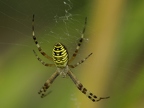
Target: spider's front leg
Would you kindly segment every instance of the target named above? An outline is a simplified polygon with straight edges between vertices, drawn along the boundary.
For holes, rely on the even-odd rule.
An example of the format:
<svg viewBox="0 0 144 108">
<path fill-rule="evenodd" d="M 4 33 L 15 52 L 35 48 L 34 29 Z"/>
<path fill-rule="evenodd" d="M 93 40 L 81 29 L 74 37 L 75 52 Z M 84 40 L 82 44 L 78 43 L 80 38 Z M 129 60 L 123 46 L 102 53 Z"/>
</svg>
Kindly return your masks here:
<svg viewBox="0 0 144 108">
<path fill-rule="evenodd" d="M 47 95 L 45 95 L 45 94 L 47 90 L 56 78 L 58 75 L 59 77 L 59 72 L 56 71 L 44 84 L 43 86 L 38 93 L 39 95 L 40 93 L 42 98 Z"/>
<path fill-rule="evenodd" d="M 111 97 L 107 96 L 109 97 L 98 97 L 86 89 L 80 82 L 80 81 L 77 80 L 77 79 L 71 71 L 68 71 L 68 74 L 77 87 L 78 89 L 90 99 L 94 102 L 100 101 L 102 99 L 107 99 Z"/>
</svg>

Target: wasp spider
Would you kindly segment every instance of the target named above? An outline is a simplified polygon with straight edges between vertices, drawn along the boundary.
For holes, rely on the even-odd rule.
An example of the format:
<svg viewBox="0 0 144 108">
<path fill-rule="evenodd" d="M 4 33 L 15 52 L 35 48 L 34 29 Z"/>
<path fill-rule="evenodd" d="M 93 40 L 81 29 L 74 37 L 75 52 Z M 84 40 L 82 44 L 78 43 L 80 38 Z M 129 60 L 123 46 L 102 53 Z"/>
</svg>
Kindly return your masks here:
<svg viewBox="0 0 144 108">
<path fill-rule="evenodd" d="M 75 51 L 71 58 L 69 60 L 69 57 L 68 52 L 66 48 L 63 44 L 59 43 L 56 43 L 54 46 L 52 53 L 52 57 L 49 56 L 43 51 L 36 38 L 34 30 L 34 16 L 33 14 L 32 25 L 32 33 L 33 39 L 40 53 L 48 59 L 54 62 L 54 64 L 45 63 L 45 62 L 41 60 L 41 57 L 40 59 L 34 50 L 33 51 L 34 53 L 37 58 L 44 66 L 48 66 L 52 67 L 53 66 L 57 67 L 56 72 L 52 74 L 52 76 L 45 82 L 43 86 L 38 93 L 41 94 L 42 99 L 43 97 L 47 95 L 45 94 L 47 90 L 56 78 L 60 75 L 62 75 L 62 77 L 66 77 L 68 75 L 72 80 L 80 91 L 84 94 L 90 99 L 94 102 L 96 101 L 100 101 L 102 99 L 106 99 L 110 97 L 98 97 L 86 89 L 75 76 L 71 71 L 70 68 L 74 68 L 81 64 L 82 63 L 89 57 L 93 54 L 91 52 L 87 57 L 83 59 L 79 62 L 73 65 L 68 64 L 73 61 L 76 56 L 78 52 L 82 42 L 83 42 L 83 39 L 85 31 L 87 21 L 87 17 L 85 20 L 85 24 L 82 32 L 81 37 L 79 41 Z"/>
</svg>

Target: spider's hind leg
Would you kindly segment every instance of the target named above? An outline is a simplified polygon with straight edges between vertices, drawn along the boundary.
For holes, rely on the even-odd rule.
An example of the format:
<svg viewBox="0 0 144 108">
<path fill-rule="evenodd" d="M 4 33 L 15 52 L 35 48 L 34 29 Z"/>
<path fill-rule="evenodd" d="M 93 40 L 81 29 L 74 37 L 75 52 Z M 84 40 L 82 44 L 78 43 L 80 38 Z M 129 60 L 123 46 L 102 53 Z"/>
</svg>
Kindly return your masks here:
<svg viewBox="0 0 144 108">
<path fill-rule="evenodd" d="M 33 14 L 32 23 L 32 36 L 35 43 L 40 53 L 48 59 L 52 61 L 53 60 L 52 57 L 51 57 L 44 52 L 39 44 L 35 35 L 34 28 L 34 16 Z"/>
<path fill-rule="evenodd" d="M 87 22 L 87 18 L 86 16 L 84 25 L 83 30 L 81 36 L 81 38 L 80 38 L 74 53 L 73 54 L 69 61 L 69 63 L 73 61 L 77 55 L 77 54 L 82 43 L 84 38 L 84 35 L 86 27 Z"/>
<path fill-rule="evenodd" d="M 53 67 L 55 66 L 55 64 L 53 64 L 45 63 L 45 62 L 40 59 L 42 58 L 39 58 L 39 57 L 33 49 L 33 51 L 38 61 L 39 60 L 44 66 Z"/>
<path fill-rule="evenodd" d="M 84 63 L 86 59 L 87 60 L 92 54 L 91 52 L 90 54 L 79 62 L 73 65 L 67 65 L 71 68 L 74 68 L 83 63 L 83 61 Z"/>
</svg>

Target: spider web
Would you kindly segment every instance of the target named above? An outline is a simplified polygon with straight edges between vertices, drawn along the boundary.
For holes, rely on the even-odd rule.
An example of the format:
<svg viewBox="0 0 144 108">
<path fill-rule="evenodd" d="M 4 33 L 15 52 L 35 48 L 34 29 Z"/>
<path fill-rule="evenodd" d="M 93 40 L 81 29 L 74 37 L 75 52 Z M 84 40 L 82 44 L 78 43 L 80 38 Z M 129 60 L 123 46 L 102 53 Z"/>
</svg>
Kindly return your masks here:
<svg viewBox="0 0 144 108">
<path fill-rule="evenodd" d="M 66 46 L 69 51 L 70 56 L 71 56 L 77 45 L 78 40 L 81 36 L 81 34 L 84 24 L 84 20 L 86 15 L 82 15 L 80 10 L 79 9 L 76 13 L 75 10 L 80 6 L 84 4 L 82 1 L 83 4 L 78 4 L 78 2 L 73 2 L 69 0 L 52 1 L 52 0 L 48 2 L 46 1 L 40 2 L 40 5 L 38 1 L 37 0 L 33 7 L 33 2 L 27 2 L 21 3 L 13 2 L 13 3 L 6 1 L 1 0 L 0 2 L 2 6 L 1 7 L 1 11 L 0 11 L 2 22 L 0 27 L 2 32 L 1 33 L 1 39 L 0 41 L 2 52 L 3 53 L 10 48 L 20 48 L 21 50 L 22 46 L 26 51 L 26 49 L 31 50 L 36 48 L 31 35 L 32 33 L 31 27 L 32 19 L 32 15 L 35 14 L 35 33 L 41 47 L 50 55 L 53 47 L 56 42 L 60 42 Z M 20 6 L 23 5 L 27 7 L 25 8 L 30 8 L 30 10 L 25 10 Z M 83 44 L 87 43 L 89 38 L 85 37 L 84 38 L 85 43 Z M 49 8 L 49 5 L 54 7 L 47 9 L 48 6 Z M 83 48 L 81 48 L 82 52 Z"/>
<path fill-rule="evenodd" d="M 92 28 L 89 23 L 89 17 L 87 11 L 89 3 L 83 0 L 32 0 L 28 1 L 8 0 L 0 0 L 0 68 L 0 83 L 1 87 L 0 91 L 1 95 L 0 103 L 0 107 L 5 108 L 20 108 L 33 107 L 38 108 L 42 107 L 63 108 L 69 108 L 69 106 L 73 106 L 75 108 L 79 108 L 83 105 L 85 105 L 77 96 L 77 89 L 69 78 L 62 80 L 61 78 L 57 78 L 55 83 L 51 86 L 47 97 L 43 99 L 40 99 L 37 92 L 41 87 L 45 80 L 48 79 L 55 70 L 55 68 L 49 68 L 45 67 L 38 62 L 35 57 L 32 51 L 34 49 L 43 60 L 46 61 L 48 60 L 39 54 L 37 48 L 34 43 L 32 37 L 32 15 L 35 14 L 35 33 L 38 41 L 44 51 L 49 55 L 51 55 L 52 48 L 56 42 L 60 42 L 64 44 L 67 48 L 71 56 L 77 45 L 78 40 L 81 36 L 81 32 L 83 28 L 84 24 L 84 20 L 87 15 L 88 17 L 88 21 L 87 28 L 90 28 L 90 35 L 94 34 L 95 28 Z M 137 82 L 143 82 L 143 41 L 143 13 L 138 10 L 143 10 L 143 3 L 138 2 L 133 4 L 132 0 L 125 10 L 126 14 L 123 22 L 120 26 L 120 33 L 118 35 L 117 45 L 114 50 L 115 50 L 113 60 L 112 66 L 111 64 L 112 71 L 108 73 L 110 76 L 109 82 L 110 82 L 109 88 L 110 90 L 106 93 L 110 93 L 111 99 L 108 101 L 109 105 L 104 107 L 111 108 L 116 106 L 121 103 L 120 105 L 127 104 L 126 108 L 128 108 L 128 102 L 129 103 L 133 103 L 143 99 L 143 94 L 139 97 L 138 97 L 142 90 L 143 85 Z M 78 61 L 85 57 L 89 52 L 87 54 L 83 53 L 87 45 L 91 43 L 91 40 L 89 40 L 89 35 L 86 30 L 83 43 L 78 55 L 76 61 Z M 91 66 L 93 64 L 89 62 L 85 62 L 84 64 Z M 76 76 L 78 75 L 75 68 L 74 70 Z M 96 79 L 98 74 L 102 72 L 96 72 Z M 93 43 L 92 50 L 93 52 L 93 47 L 95 47 L 95 43 Z M 100 84 L 96 85 L 99 89 Z M 119 107 L 123 108 L 125 107 L 119 105 Z M 94 37 L 98 37 L 95 35 L 91 35 Z M 103 40 L 107 39 L 106 36 Z M 111 24 L 108 23 L 110 27 Z M 82 77 L 82 73 L 80 73 Z M 88 82 L 89 84 L 92 82 Z M 134 101 L 130 101 L 133 99 Z"/>
<path fill-rule="evenodd" d="M 73 2 L 69 0 L 51 1 L 44 1 L 39 3 L 37 0 L 36 3 L 30 2 L 26 2 L 17 4 L 17 2 L 14 2 L 13 3 L 6 1 L 1 0 L 0 2 L 2 6 L 1 7 L 1 12 L 0 10 L 1 18 L 5 19 L 2 23 L 0 27 L 2 32 L 1 33 L 1 38 L 0 43 L 3 50 L 5 50 L 11 46 L 16 47 L 21 47 L 33 49 L 35 47 L 31 36 L 31 25 L 32 15 L 35 14 L 35 32 L 39 42 L 42 47 L 46 52 L 50 50 L 48 48 L 53 47 L 53 46 L 56 42 L 60 42 L 64 44 L 66 46 L 68 46 L 69 51 L 70 55 L 74 50 L 81 35 L 82 30 L 84 25 L 84 20 L 86 15 L 82 15 L 80 10 L 79 9 L 76 13 L 75 11 L 78 7 L 84 4 L 84 2 L 81 3 L 83 4 L 77 4 L 79 3 L 75 1 Z M 23 10 L 22 6 L 20 5 L 28 6 L 25 8 L 30 8 L 30 10 Z M 85 42 L 89 41 L 87 37 L 84 38 Z M 46 9 L 50 6 L 48 5 L 53 6 L 53 7 L 49 9 Z"/>
</svg>

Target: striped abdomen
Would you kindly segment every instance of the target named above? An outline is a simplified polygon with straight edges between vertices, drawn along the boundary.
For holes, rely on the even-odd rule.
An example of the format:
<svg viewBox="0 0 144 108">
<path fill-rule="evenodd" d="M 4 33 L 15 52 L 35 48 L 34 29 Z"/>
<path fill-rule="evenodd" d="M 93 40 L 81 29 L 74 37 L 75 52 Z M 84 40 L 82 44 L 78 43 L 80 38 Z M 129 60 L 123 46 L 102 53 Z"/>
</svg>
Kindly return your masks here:
<svg viewBox="0 0 144 108">
<path fill-rule="evenodd" d="M 60 44 L 62 43 L 57 43 L 54 47 L 52 54 L 53 58 L 54 61 L 56 66 L 60 68 L 63 67 L 65 67 L 67 65 L 68 61 L 68 53 L 64 45 Z"/>
</svg>

